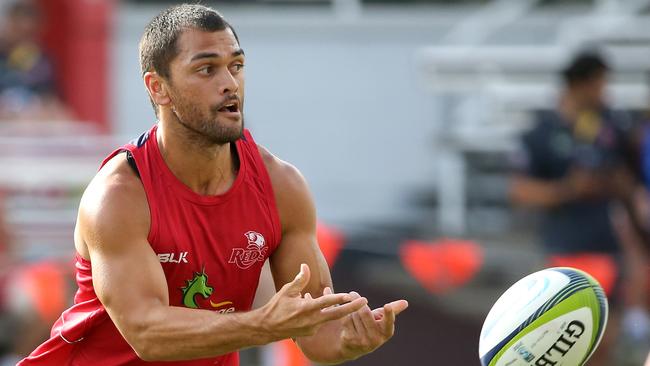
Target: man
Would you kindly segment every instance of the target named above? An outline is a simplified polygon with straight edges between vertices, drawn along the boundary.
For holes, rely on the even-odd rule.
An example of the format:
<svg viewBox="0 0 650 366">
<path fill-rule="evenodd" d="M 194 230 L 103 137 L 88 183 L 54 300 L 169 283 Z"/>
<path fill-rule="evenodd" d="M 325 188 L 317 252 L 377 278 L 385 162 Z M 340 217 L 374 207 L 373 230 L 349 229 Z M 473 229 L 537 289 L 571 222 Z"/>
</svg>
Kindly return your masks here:
<svg viewBox="0 0 650 366">
<path fill-rule="evenodd" d="M 619 298 L 622 270 L 621 265 L 624 255 L 611 219 L 613 215 L 612 206 L 616 203 L 629 208 L 634 186 L 634 178 L 625 163 L 626 155 L 623 140 L 627 122 L 605 106 L 604 92 L 609 68 L 603 58 L 596 53 L 586 52 L 577 56 L 563 72 L 564 88 L 557 111 L 540 113 L 536 124 L 522 139 L 523 149 L 517 157 L 517 171 L 512 179 L 511 196 L 515 203 L 539 209 L 542 213 L 541 242 L 548 257 L 547 266 L 569 266 L 579 268 L 593 275 L 601 284 L 609 296 L 610 305 L 615 305 Z M 597 365 L 611 364 L 606 360 L 609 343 L 615 339 L 618 322 L 615 310 L 610 317 L 608 335 L 590 364 Z"/>
<path fill-rule="evenodd" d="M 32 0 L 12 0 L 5 7 L 5 12 L 0 23 L 0 120 L 63 120 L 71 118 L 70 113 L 57 94 L 51 62 L 38 43 L 41 19 L 36 3 Z"/>
<path fill-rule="evenodd" d="M 80 287 L 71 310 L 66 311 L 52 329 L 52 337 L 18 365 L 140 365 L 147 361 L 176 361 L 173 365 L 238 365 L 237 350 L 292 337 L 310 359 L 320 363 L 340 363 L 373 351 L 393 336 L 395 316 L 408 306 L 403 299 L 370 311 L 366 299 L 355 293 L 332 293 L 330 273 L 316 244 L 316 218 L 314 205 L 303 177 L 296 169 L 255 144 L 249 132 L 243 129 L 244 53 L 232 27 L 214 10 L 200 5 L 179 5 L 162 12 L 147 26 L 139 48 L 144 82 L 160 122 L 151 130 L 108 157 L 82 197 L 75 235 L 77 278 Z M 278 293 L 260 309 L 250 310 L 262 265 L 268 256 Z"/>
</svg>

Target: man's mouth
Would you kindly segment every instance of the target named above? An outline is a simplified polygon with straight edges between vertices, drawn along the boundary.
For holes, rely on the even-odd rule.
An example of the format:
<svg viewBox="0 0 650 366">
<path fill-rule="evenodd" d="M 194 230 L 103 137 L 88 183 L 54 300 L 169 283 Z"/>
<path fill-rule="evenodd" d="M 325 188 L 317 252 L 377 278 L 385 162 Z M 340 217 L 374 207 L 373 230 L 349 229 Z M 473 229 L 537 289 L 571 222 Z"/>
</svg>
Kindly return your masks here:
<svg viewBox="0 0 650 366">
<path fill-rule="evenodd" d="M 239 103 L 235 101 L 227 103 L 220 108 L 219 107 L 218 112 L 227 113 L 237 113 L 240 111 L 239 108 Z"/>
</svg>

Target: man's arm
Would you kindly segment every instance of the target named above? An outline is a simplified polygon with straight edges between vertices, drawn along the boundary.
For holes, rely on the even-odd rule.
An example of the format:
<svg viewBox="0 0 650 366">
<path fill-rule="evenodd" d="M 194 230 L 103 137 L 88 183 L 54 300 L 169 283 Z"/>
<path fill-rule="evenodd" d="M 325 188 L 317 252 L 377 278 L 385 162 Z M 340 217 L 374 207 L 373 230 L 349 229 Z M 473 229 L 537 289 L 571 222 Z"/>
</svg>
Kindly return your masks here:
<svg viewBox="0 0 650 366">
<path fill-rule="evenodd" d="M 509 189 L 509 198 L 514 204 L 536 208 L 547 209 L 556 207 L 580 198 L 585 198 L 596 193 L 597 189 L 595 182 L 598 182 L 593 172 L 573 166 L 563 177 L 548 178 L 555 175 L 550 166 L 557 154 L 550 146 L 553 134 L 549 130 L 548 125 L 540 120 L 533 128 L 522 135 L 519 142 L 519 149 L 509 157 L 513 173 L 510 180 Z"/>
<path fill-rule="evenodd" d="M 316 210 L 306 182 L 296 168 L 274 157 L 266 149 L 260 148 L 270 174 L 274 189 L 282 227 L 282 242 L 270 259 L 271 268 L 277 289 L 291 279 L 291 275 L 302 263 L 306 263 L 312 270 L 311 278 L 302 295 L 309 299 L 332 294 L 332 282 L 327 264 L 318 246 L 316 236 Z M 372 351 L 382 345 L 393 335 L 395 316 L 409 306 L 405 300 L 399 300 L 372 311 L 367 305 L 343 318 L 329 322 L 321 327 L 315 335 L 299 337 L 296 341 L 306 356 L 313 361 L 320 363 L 338 363 L 359 357 Z M 353 291 L 352 296 L 356 299 L 361 297 Z"/>
<path fill-rule="evenodd" d="M 293 268 L 299 274 L 293 278 L 262 308 L 246 313 L 219 314 L 211 311 L 169 306 L 167 283 L 158 259 L 147 240 L 150 223 L 148 206 L 141 183 L 129 167 L 123 155 L 118 155 L 102 169 L 88 187 L 82 199 L 75 236 L 77 248 L 81 254 L 90 258 L 92 264 L 93 284 L 97 295 L 121 334 L 143 360 L 186 360 L 220 355 L 251 346 L 264 344 L 284 338 L 313 334 L 325 322 L 344 316 L 366 304 L 365 299 L 352 300 L 349 294 L 338 294 L 316 300 L 300 298 L 300 293 L 310 277 L 305 266 Z M 349 302 L 334 309 L 330 306 Z"/>
<path fill-rule="evenodd" d="M 536 208 L 552 208 L 579 199 L 586 199 L 601 196 L 606 194 L 606 186 L 600 181 L 604 178 L 600 174 L 582 169 L 574 168 L 563 178 L 550 180 L 537 178 L 532 176 L 520 173 L 515 174 L 511 177 L 510 184 L 510 198 L 515 203 L 524 206 L 528 206 Z"/>
<path fill-rule="evenodd" d="M 510 186 L 510 197 L 513 202 L 519 205 L 540 208 L 551 208 L 562 204 L 568 201 L 568 189 L 561 181 L 553 180 L 552 181 L 533 178 L 529 176 L 521 174 L 516 174 L 511 177 Z"/>
</svg>

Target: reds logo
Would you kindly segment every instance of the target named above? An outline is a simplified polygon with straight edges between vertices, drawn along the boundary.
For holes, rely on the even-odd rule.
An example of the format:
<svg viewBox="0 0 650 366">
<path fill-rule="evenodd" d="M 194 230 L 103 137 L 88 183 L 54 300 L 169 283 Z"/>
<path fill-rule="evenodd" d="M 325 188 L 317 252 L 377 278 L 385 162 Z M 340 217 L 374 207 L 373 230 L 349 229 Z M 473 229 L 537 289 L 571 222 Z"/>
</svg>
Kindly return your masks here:
<svg viewBox="0 0 650 366">
<path fill-rule="evenodd" d="M 263 262 L 266 258 L 266 253 L 268 249 L 265 245 L 265 239 L 260 233 L 253 231 L 249 231 L 244 234 L 248 243 L 246 249 L 240 248 L 233 248 L 229 261 L 229 262 L 237 265 L 241 269 L 247 269 L 257 262 Z"/>
<path fill-rule="evenodd" d="M 249 246 L 254 245 L 258 247 L 259 248 L 263 248 L 265 244 L 265 240 L 263 236 L 260 234 L 254 231 L 248 231 L 243 235 L 247 238 Z"/>
</svg>

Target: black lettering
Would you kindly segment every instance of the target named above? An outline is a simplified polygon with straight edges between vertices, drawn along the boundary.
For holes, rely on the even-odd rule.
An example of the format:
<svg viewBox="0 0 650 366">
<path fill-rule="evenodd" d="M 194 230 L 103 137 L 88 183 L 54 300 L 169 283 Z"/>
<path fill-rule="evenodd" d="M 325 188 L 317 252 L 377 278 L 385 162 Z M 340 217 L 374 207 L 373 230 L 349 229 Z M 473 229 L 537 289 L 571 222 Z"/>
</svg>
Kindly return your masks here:
<svg viewBox="0 0 650 366">
<path fill-rule="evenodd" d="M 552 357 L 552 351 L 555 350 L 557 351 L 563 356 L 571 349 L 576 342 L 576 341 L 571 342 L 570 340 L 566 338 L 562 335 L 549 349 L 549 350 L 545 353 Z M 566 348 L 561 348 L 560 345 L 563 345 L 561 344 L 566 345 Z"/>
<path fill-rule="evenodd" d="M 553 366 L 557 364 L 557 361 L 554 361 L 547 359 L 545 354 L 544 354 L 536 361 L 535 366 Z"/>
<path fill-rule="evenodd" d="M 584 332 L 585 331 L 585 327 L 583 323 L 579 321 L 575 320 L 569 323 L 565 331 L 565 333 L 569 335 L 571 337 L 576 339 L 580 337 Z"/>
</svg>

